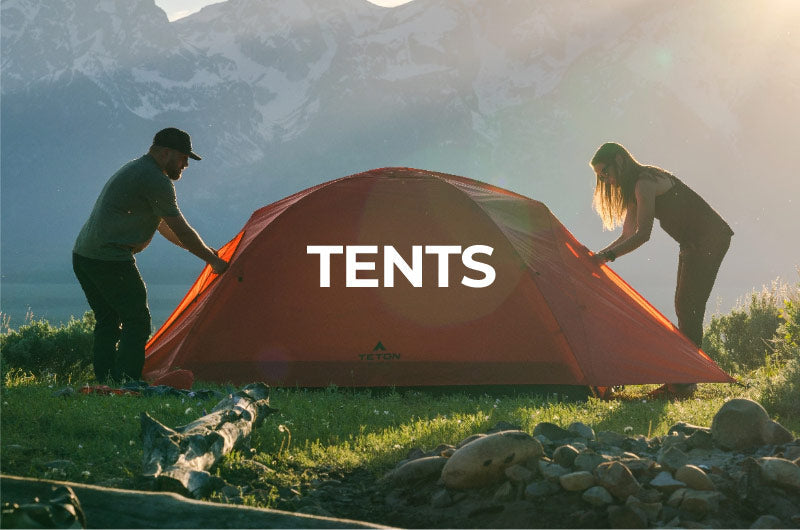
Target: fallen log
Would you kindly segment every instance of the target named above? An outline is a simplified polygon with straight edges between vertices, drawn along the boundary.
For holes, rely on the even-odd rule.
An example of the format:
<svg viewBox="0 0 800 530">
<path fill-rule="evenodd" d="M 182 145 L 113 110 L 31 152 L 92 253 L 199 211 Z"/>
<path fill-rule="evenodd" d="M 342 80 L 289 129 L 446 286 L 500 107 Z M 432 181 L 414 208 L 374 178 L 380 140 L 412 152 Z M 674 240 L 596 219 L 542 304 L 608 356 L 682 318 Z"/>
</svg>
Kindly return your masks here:
<svg viewBox="0 0 800 530">
<path fill-rule="evenodd" d="M 34 498 L 49 499 L 54 487 L 70 487 L 79 500 L 85 515 L 87 528 L 292 528 L 386 528 L 370 523 L 350 520 L 291 513 L 283 511 L 240 506 L 226 505 L 190 499 L 173 493 L 126 490 L 69 482 L 59 482 L 4 475 L 0 475 L 1 501 L 22 504 L 32 502 Z"/>
<path fill-rule="evenodd" d="M 221 485 L 221 480 L 211 475 L 209 471 L 222 457 L 249 440 L 252 430 L 260 425 L 266 416 L 277 411 L 269 406 L 269 387 L 262 383 L 252 384 L 220 401 L 210 413 L 182 427 L 171 429 L 151 417 L 144 411 L 141 416 L 141 425 L 143 441 L 143 482 L 155 490 L 170 491 L 197 498 L 202 498 Z"/>
</svg>

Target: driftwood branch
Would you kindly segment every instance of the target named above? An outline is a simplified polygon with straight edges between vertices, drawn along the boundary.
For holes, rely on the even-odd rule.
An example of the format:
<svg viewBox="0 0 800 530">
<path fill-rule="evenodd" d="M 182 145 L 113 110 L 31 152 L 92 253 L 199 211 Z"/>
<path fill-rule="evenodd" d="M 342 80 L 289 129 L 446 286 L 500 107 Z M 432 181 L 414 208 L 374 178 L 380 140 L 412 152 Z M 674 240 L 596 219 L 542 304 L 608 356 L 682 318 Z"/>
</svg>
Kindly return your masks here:
<svg viewBox="0 0 800 530">
<path fill-rule="evenodd" d="M 222 457 L 249 440 L 252 430 L 260 425 L 266 416 L 277 411 L 269 406 L 269 387 L 262 383 L 252 384 L 220 401 L 210 413 L 185 426 L 172 429 L 163 425 L 144 412 L 140 415 L 143 440 L 143 478 L 157 489 L 174 492 L 199 498 L 205 496 L 215 489 L 219 480 L 208 472 Z"/>
<path fill-rule="evenodd" d="M 219 504 L 188 499 L 172 493 L 135 491 L 101 487 L 69 482 L 59 482 L 3 475 L 0 478 L 0 490 L 2 494 L 2 501 L 22 504 L 32 502 L 34 498 L 48 499 L 54 487 L 69 486 L 79 500 L 86 518 L 87 528 L 319 528 L 380 528 L 380 526 L 364 522 L 299 514 L 282 511 Z"/>
</svg>

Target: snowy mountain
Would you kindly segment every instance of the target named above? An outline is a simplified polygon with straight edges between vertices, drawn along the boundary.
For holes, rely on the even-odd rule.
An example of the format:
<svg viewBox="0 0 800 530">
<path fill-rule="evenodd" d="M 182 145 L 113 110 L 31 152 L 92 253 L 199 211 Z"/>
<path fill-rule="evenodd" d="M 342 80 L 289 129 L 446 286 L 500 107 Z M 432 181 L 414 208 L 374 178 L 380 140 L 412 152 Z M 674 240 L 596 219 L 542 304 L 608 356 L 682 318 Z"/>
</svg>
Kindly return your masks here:
<svg viewBox="0 0 800 530">
<path fill-rule="evenodd" d="M 2 0 L 2 274 L 5 279 L 63 271 L 73 239 L 103 183 L 120 164 L 144 152 L 154 131 L 171 124 L 189 130 L 203 161 L 193 165 L 177 188 L 182 207 L 198 230 L 217 244 L 233 235 L 254 209 L 312 184 L 375 167 L 405 165 L 455 173 L 505 186 L 545 202 L 576 235 L 592 247 L 607 241 L 589 207 L 593 182 L 587 163 L 599 143 L 613 139 L 628 145 L 641 160 L 673 169 L 718 208 L 744 240 L 767 245 L 779 265 L 753 266 L 729 279 L 731 292 L 740 293 L 800 263 L 800 253 L 783 247 L 788 219 L 758 225 L 767 210 L 798 211 L 791 138 L 798 138 L 796 118 L 800 110 L 799 9 L 792 1 L 772 0 L 761 4 L 723 0 L 663 2 L 563 2 L 532 0 L 416 0 L 396 8 L 380 8 L 364 0 L 226 0 L 172 24 L 152 0 Z M 664 242 L 654 246 L 655 257 L 667 256 L 671 269 L 674 249 Z M 766 181 L 754 189 L 749 179 L 755 171 Z"/>
</svg>

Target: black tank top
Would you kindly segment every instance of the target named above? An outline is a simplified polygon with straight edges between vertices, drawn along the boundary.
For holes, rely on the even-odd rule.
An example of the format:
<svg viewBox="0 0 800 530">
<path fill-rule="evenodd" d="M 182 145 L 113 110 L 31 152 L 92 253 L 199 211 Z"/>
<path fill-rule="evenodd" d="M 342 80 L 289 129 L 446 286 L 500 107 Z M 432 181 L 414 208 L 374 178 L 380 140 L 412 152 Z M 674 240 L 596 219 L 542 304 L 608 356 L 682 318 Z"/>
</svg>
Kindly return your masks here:
<svg viewBox="0 0 800 530">
<path fill-rule="evenodd" d="M 675 176 L 669 175 L 674 184 L 668 191 L 656 197 L 655 202 L 655 216 L 659 221 L 662 228 L 674 239 L 680 244 L 697 243 L 713 241 L 723 237 L 729 237 L 733 235 L 732 229 L 712 207 L 700 196 Z"/>
</svg>

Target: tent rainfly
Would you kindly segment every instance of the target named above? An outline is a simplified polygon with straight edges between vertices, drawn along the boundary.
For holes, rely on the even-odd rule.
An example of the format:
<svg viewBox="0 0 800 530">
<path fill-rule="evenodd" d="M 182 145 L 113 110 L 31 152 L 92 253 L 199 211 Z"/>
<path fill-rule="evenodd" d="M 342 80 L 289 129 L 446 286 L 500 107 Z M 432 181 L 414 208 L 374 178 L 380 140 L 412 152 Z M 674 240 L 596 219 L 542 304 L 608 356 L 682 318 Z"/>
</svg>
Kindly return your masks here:
<svg viewBox="0 0 800 530">
<path fill-rule="evenodd" d="M 207 266 L 178 307 L 147 344 L 144 377 L 152 381 L 177 369 L 190 370 L 199 381 L 238 383 L 261 381 L 274 386 L 324 387 L 332 384 L 343 387 L 483 385 L 580 385 L 604 387 L 631 384 L 734 381 L 667 319 L 608 267 L 599 264 L 542 203 L 501 188 L 458 176 L 407 168 L 382 168 L 338 179 L 302 191 L 255 211 L 239 234 L 219 251 L 230 263 L 228 271 L 217 277 Z"/>
</svg>

